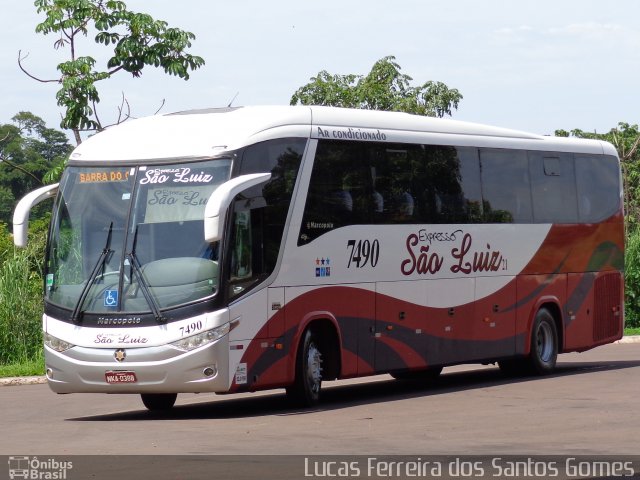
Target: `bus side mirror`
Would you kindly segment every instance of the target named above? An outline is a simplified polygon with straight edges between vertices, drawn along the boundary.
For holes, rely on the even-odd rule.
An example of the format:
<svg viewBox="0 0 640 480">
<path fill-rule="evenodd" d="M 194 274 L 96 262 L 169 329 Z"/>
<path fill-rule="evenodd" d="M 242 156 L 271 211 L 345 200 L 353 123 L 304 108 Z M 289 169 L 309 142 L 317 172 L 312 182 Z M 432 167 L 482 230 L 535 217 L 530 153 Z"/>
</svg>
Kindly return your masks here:
<svg viewBox="0 0 640 480">
<path fill-rule="evenodd" d="M 54 197 L 57 194 L 59 183 L 42 187 L 29 193 L 21 199 L 14 210 L 13 221 L 13 240 L 15 245 L 19 247 L 26 247 L 27 244 L 29 215 L 30 211 L 34 206 L 47 199 Z"/>
<path fill-rule="evenodd" d="M 225 222 L 225 215 L 235 196 L 247 189 L 254 186 L 267 181 L 271 178 L 271 173 L 259 173 L 239 176 L 228 181 L 216 188 L 209 198 L 205 208 L 204 223 L 204 236 L 206 242 L 211 242 L 218 241 L 222 238 Z"/>
</svg>

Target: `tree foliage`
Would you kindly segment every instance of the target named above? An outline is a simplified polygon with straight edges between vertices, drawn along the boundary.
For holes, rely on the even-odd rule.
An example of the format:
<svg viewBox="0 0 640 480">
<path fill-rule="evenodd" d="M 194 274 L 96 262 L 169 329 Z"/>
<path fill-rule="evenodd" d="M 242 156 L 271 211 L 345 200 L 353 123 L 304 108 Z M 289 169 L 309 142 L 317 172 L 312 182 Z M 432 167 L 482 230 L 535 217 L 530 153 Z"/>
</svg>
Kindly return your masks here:
<svg viewBox="0 0 640 480">
<path fill-rule="evenodd" d="M 115 0 L 35 0 L 34 5 L 45 18 L 36 28 L 36 33 L 56 35 L 55 49 L 68 49 L 70 59 L 58 64 L 58 78 L 45 80 L 36 77 L 25 70 L 22 65 L 24 58 L 19 54 L 19 65 L 26 74 L 38 81 L 59 83 L 60 87 L 56 96 L 58 105 L 64 109 L 61 128 L 73 130 L 77 144 L 81 141 L 79 131 L 101 130 L 104 126 L 97 115 L 96 106 L 100 99 L 96 84 L 111 77 L 120 71 L 129 72 L 134 77 L 140 77 L 145 66 L 161 67 L 165 73 L 188 80 L 190 72 L 204 65 L 204 59 L 186 52 L 195 36 L 190 32 L 168 26 L 167 22 L 155 19 L 147 14 L 130 11 L 124 2 Z M 98 68 L 95 57 L 79 54 L 81 39 L 93 34 L 95 43 L 114 49 L 104 68 Z M 118 121 L 122 120 L 124 100 Z"/>
<path fill-rule="evenodd" d="M 13 245 L 8 226 L 0 222 L 0 364 L 12 364 L 42 358 L 42 268 L 44 263 L 45 247 L 48 223 L 44 218 L 30 223 L 30 245 L 25 249 L 16 249 Z"/>
<path fill-rule="evenodd" d="M 637 229 L 628 235 L 626 239 L 625 256 L 625 326 L 635 328 L 640 327 L 640 229 Z"/>
<path fill-rule="evenodd" d="M 12 124 L 0 124 L 0 223 L 10 223 L 13 209 L 17 200 L 30 191 L 42 185 L 46 181 L 42 178 L 57 165 L 62 165 L 70 153 L 72 148 L 65 134 L 61 131 L 49 128 L 41 118 L 29 112 L 20 112 L 12 118 Z M 34 211 L 34 218 L 44 213 L 45 209 L 51 209 L 51 204 Z"/>
<path fill-rule="evenodd" d="M 12 118 L 12 123 L 0 124 L 0 364 L 8 364 L 41 358 L 42 354 L 41 320 L 42 316 L 42 269 L 44 261 L 46 237 L 50 216 L 51 202 L 45 202 L 35 207 L 31 214 L 29 246 L 25 249 L 17 249 L 13 246 L 10 223 L 16 201 L 32 190 L 42 185 L 42 176 L 51 169 L 51 165 L 60 164 L 68 157 L 72 148 L 64 132 L 48 128 L 40 117 L 28 112 L 20 112 Z"/>
<path fill-rule="evenodd" d="M 342 75 L 333 75 L 323 70 L 307 84 L 298 89 L 291 99 L 291 104 L 322 105 L 376 110 L 399 111 L 428 116 L 441 117 L 452 114 L 452 109 L 457 109 L 462 96 L 457 89 L 451 89 L 441 82 L 429 81 L 417 86 L 411 86 L 412 77 L 401 73 L 401 68 L 393 56 L 387 56 L 377 61 L 366 76 L 352 74 Z"/>
</svg>

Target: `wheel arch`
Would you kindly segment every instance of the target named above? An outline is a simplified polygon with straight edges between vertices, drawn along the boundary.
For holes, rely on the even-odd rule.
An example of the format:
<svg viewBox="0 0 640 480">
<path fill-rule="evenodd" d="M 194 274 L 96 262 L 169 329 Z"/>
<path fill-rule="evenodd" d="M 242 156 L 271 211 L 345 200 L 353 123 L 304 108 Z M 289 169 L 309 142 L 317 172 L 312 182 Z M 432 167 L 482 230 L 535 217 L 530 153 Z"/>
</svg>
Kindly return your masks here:
<svg viewBox="0 0 640 480">
<path fill-rule="evenodd" d="M 323 354 L 323 380 L 332 380 L 340 377 L 342 365 L 342 340 L 339 325 L 335 316 L 327 311 L 308 313 L 299 323 L 294 337 L 292 342 L 291 355 L 291 363 L 294 367 L 294 377 L 295 375 L 295 367 L 300 348 L 300 343 L 304 337 L 304 333 L 309 329 L 312 329 L 318 341 L 320 350 Z"/>
<path fill-rule="evenodd" d="M 525 350 L 524 354 L 528 355 L 530 352 L 531 337 L 533 324 L 538 313 L 541 309 L 545 309 L 550 312 L 554 320 L 558 342 L 558 351 L 561 352 L 564 350 L 564 322 L 562 310 L 559 299 L 554 296 L 544 296 L 539 299 L 531 310 L 529 314 L 526 333 L 525 346 Z"/>
</svg>

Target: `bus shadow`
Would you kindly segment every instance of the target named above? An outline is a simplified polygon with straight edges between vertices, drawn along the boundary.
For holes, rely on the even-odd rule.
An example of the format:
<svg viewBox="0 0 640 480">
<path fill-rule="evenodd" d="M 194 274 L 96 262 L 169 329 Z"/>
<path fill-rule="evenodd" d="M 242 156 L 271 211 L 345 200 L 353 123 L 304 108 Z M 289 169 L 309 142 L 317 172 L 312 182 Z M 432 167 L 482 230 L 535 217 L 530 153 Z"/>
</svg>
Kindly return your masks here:
<svg viewBox="0 0 640 480">
<path fill-rule="evenodd" d="M 615 361 L 580 363 L 559 363 L 554 374 L 540 377 L 530 376 L 514 377 L 506 376 L 497 368 L 483 369 L 444 373 L 437 379 L 428 381 L 406 380 L 379 380 L 366 383 L 343 385 L 338 382 L 323 389 L 321 405 L 311 409 L 301 409 L 292 407 L 285 394 L 278 390 L 272 394 L 239 398 L 231 396 L 224 399 L 217 397 L 215 401 L 181 405 L 177 405 L 167 412 L 155 412 L 140 410 L 72 418 L 66 421 L 130 421 L 225 419 L 275 416 L 303 415 L 364 405 L 424 397 L 432 397 L 481 388 L 488 388 L 525 382 L 534 382 L 551 378 L 588 374 L 597 371 L 614 371 L 640 366 L 639 361 Z"/>
</svg>

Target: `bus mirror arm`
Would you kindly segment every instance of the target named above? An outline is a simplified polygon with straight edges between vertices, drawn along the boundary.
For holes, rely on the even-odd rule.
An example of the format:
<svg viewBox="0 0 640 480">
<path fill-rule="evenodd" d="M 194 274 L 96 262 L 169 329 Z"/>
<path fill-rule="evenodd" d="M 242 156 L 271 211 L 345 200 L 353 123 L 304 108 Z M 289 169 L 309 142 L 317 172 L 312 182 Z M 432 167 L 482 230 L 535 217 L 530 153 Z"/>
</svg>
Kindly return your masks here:
<svg viewBox="0 0 640 480">
<path fill-rule="evenodd" d="M 15 245 L 19 247 L 26 247 L 28 234 L 28 226 L 30 210 L 36 205 L 45 200 L 54 197 L 58 191 L 59 183 L 44 186 L 29 193 L 22 198 L 17 205 L 14 211 L 13 220 L 13 240 Z"/>
<path fill-rule="evenodd" d="M 204 221 L 204 236 L 206 242 L 211 242 L 218 241 L 222 238 L 225 222 L 226 213 L 233 200 L 236 195 L 249 188 L 267 181 L 271 178 L 271 173 L 258 173 L 243 175 L 232 179 L 224 183 L 214 190 L 209 199 L 205 208 Z"/>
</svg>

